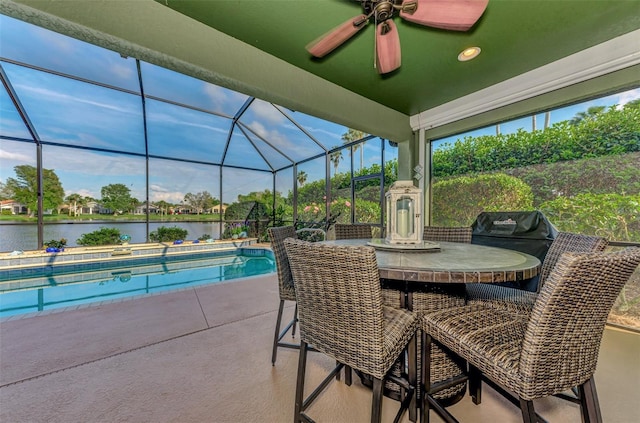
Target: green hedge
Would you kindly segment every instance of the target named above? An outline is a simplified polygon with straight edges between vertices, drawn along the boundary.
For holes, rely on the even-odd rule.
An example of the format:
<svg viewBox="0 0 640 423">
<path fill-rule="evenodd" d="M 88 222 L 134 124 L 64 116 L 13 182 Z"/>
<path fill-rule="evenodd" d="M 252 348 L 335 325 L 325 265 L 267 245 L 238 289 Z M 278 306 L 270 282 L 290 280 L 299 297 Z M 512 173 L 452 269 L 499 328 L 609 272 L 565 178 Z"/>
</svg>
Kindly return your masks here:
<svg viewBox="0 0 640 423">
<path fill-rule="evenodd" d="M 538 206 L 544 202 L 553 200 L 559 196 L 570 197 L 583 193 L 604 194 L 615 192 L 633 195 L 640 194 L 640 152 L 555 163 L 544 165 L 537 165 L 507 170 L 505 173 L 520 178 L 532 188 L 534 199 L 534 206 Z"/>
<path fill-rule="evenodd" d="M 562 197 L 543 203 L 539 208 L 559 230 L 602 236 L 611 240 L 640 242 L 640 195 L 624 195 L 623 194 L 579 194 L 572 198 Z"/>
<path fill-rule="evenodd" d="M 184 240 L 187 238 L 188 232 L 187 230 L 173 226 L 175 227 L 171 227 L 159 226 L 156 231 L 152 231 L 149 235 L 150 240 L 154 242 L 170 242 Z"/>
<path fill-rule="evenodd" d="M 115 245 L 120 243 L 120 238 L 121 234 L 119 229 L 113 228 L 102 227 L 95 231 L 88 233 L 84 234 L 76 241 L 78 245 L 87 246 Z"/>
<path fill-rule="evenodd" d="M 309 204 L 325 197 L 325 179 L 305 183 L 303 186 L 298 187 L 297 194 L 298 204 Z M 343 172 L 335 175 L 330 178 L 330 187 L 332 198 L 337 198 L 341 196 L 350 196 L 351 177 L 349 172 Z M 367 196 L 372 197 L 367 193 L 374 192 L 373 198 L 362 197 L 371 201 L 378 201 L 377 196 L 379 196 L 379 179 L 370 179 L 359 182 L 359 190 L 357 197 Z M 397 179 L 397 171 L 398 165 L 397 160 L 391 160 L 386 163 L 384 168 L 385 182 L 388 186 Z M 381 167 L 377 163 L 354 172 L 354 177 L 364 176 L 368 175 L 381 173 Z M 288 202 L 292 203 L 292 194 L 290 191 Z"/>
<path fill-rule="evenodd" d="M 619 109 L 613 106 L 606 111 L 576 124 L 572 124 L 568 121 L 559 122 L 544 130 L 528 131 L 520 130 L 516 133 L 491 136 L 467 137 L 452 144 L 447 144 L 433 152 L 433 176 L 439 177 L 491 171 L 502 171 L 506 169 L 555 162 L 619 154 L 640 151 L 640 109 L 637 105 Z"/>
<path fill-rule="evenodd" d="M 525 183 L 517 178 L 503 174 L 485 174 L 476 176 L 463 176 L 434 183 L 432 188 L 433 208 L 432 225 L 441 226 L 467 226 L 473 223 L 478 214 L 484 211 L 515 210 L 528 210 L 533 208 L 533 198 L 531 188 Z"/>
</svg>

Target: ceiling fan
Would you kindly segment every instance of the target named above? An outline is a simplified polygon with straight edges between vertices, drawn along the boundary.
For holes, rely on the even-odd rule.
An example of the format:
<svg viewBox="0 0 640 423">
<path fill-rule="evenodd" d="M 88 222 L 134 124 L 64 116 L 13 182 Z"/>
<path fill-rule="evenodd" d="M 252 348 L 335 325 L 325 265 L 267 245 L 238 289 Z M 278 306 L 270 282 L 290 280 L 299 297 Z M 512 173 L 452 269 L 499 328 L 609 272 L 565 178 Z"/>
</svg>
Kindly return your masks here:
<svg viewBox="0 0 640 423">
<path fill-rule="evenodd" d="M 457 31 L 466 31 L 470 29 L 485 11 L 489 0 L 355 0 L 360 2 L 363 9 L 363 13 L 352 18 L 311 42 L 305 48 L 315 57 L 320 58 L 325 56 L 357 33 L 373 18 L 376 28 L 375 38 L 376 50 L 376 61 L 374 65 L 380 74 L 390 73 L 401 66 L 401 52 L 399 35 L 395 24 L 392 19 L 397 14 L 405 20 L 431 27 Z"/>
</svg>

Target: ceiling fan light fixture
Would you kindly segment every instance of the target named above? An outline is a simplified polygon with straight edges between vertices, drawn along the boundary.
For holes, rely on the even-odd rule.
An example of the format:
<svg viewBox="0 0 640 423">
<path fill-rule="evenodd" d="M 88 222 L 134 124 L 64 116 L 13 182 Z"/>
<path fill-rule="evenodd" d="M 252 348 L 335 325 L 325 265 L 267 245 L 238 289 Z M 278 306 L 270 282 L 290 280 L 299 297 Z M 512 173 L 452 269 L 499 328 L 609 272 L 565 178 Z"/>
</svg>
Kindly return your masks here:
<svg viewBox="0 0 640 423">
<path fill-rule="evenodd" d="M 473 59 L 479 55 L 481 51 L 480 47 L 477 47 L 473 46 L 475 47 L 470 47 L 463 50 L 458 56 L 458 60 L 464 62 L 464 61 L 468 61 Z"/>
<path fill-rule="evenodd" d="M 316 58 L 321 58 L 328 54 L 352 37 L 371 21 L 375 24 L 375 59 L 374 66 L 380 74 L 390 73 L 401 66 L 401 52 L 399 36 L 393 18 L 399 15 L 403 19 L 425 26 L 455 31 L 467 31 L 474 25 L 484 12 L 490 0 L 359 0 L 364 13 L 348 20 L 310 43 L 306 47 L 307 51 Z M 461 61 L 471 60 L 481 51 L 476 47 L 475 55 L 471 52 L 463 52 L 458 56 Z"/>
</svg>

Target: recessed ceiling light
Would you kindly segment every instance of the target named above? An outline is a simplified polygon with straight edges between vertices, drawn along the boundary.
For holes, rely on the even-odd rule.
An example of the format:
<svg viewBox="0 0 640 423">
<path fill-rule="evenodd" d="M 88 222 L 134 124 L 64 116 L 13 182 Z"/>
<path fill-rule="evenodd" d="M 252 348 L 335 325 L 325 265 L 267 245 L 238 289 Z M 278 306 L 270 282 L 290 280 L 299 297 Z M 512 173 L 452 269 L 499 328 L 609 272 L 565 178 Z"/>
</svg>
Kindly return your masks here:
<svg viewBox="0 0 640 423">
<path fill-rule="evenodd" d="M 481 50 L 479 47 L 469 47 L 462 51 L 458 56 L 458 60 L 461 61 L 467 61 L 472 59 L 476 57 L 480 54 Z"/>
</svg>

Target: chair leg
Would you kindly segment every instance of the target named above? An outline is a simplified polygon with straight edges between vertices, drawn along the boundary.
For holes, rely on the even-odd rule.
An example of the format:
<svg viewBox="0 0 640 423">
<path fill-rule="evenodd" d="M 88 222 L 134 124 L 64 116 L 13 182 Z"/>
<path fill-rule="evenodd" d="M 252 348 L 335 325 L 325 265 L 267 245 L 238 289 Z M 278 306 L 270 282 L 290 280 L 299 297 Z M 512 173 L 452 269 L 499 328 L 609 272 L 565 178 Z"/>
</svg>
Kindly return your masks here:
<svg viewBox="0 0 640 423">
<path fill-rule="evenodd" d="M 345 383 L 347 386 L 351 386 L 352 382 L 352 369 L 350 366 L 344 365 Z M 341 377 L 341 373 L 339 371 L 336 375 L 336 381 L 340 381 Z M 338 361 L 336 361 L 336 365 L 338 365 L 341 363 Z"/>
<path fill-rule="evenodd" d="M 292 334 L 292 338 L 295 338 L 296 329 L 298 320 L 298 307 L 297 302 L 296 302 L 293 319 Z"/>
<path fill-rule="evenodd" d="M 537 423 L 537 418 L 534 407 L 533 401 L 529 400 L 523 400 L 521 397 L 519 400 L 523 418 L 523 423 Z"/>
<path fill-rule="evenodd" d="M 408 367 L 408 380 L 410 385 L 413 386 L 413 393 L 411 402 L 409 406 L 409 419 L 412 423 L 417 421 L 418 407 L 418 401 L 417 397 L 419 389 L 418 390 L 417 362 L 417 342 L 416 335 L 414 335 L 407 346 L 408 352 L 407 351 Z"/>
<path fill-rule="evenodd" d="M 273 345 L 272 356 L 272 365 L 275 365 L 276 360 L 277 356 L 277 350 L 279 339 L 280 328 L 284 305 L 285 301 L 281 299 L 280 301 L 278 313 L 276 323 L 274 339 Z"/>
<path fill-rule="evenodd" d="M 469 392 L 471 397 L 474 404 L 478 405 L 481 403 L 481 399 L 482 377 L 481 372 L 473 365 L 469 364 Z"/>
<path fill-rule="evenodd" d="M 372 404 L 371 419 L 371 423 L 380 423 L 381 421 L 382 402 L 383 394 L 383 389 L 384 385 L 382 380 L 377 378 L 373 378 L 373 395 Z"/>
<path fill-rule="evenodd" d="M 350 366 L 346 366 L 345 364 L 344 368 L 345 378 L 345 383 L 347 386 L 351 386 L 352 382 L 352 369 Z"/>
<path fill-rule="evenodd" d="M 597 396 L 595 381 L 592 375 L 590 379 L 578 387 L 580 400 L 581 400 L 581 409 L 582 419 L 584 423 L 602 423 L 602 417 Z"/>
<path fill-rule="evenodd" d="M 431 388 L 430 374 L 431 356 L 431 347 L 432 341 L 431 336 L 422 331 L 421 348 L 421 375 L 420 379 L 421 383 L 420 396 L 420 423 L 429 423 L 430 417 L 430 405 L 428 399 L 428 395 Z"/>
<path fill-rule="evenodd" d="M 298 423 L 303 421 L 302 417 L 304 398 L 304 387 L 306 367 L 307 352 L 307 348 L 308 344 L 305 342 L 301 342 L 298 367 L 296 387 L 295 402 L 295 406 L 294 423 Z"/>
</svg>

